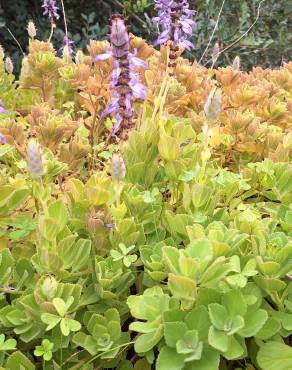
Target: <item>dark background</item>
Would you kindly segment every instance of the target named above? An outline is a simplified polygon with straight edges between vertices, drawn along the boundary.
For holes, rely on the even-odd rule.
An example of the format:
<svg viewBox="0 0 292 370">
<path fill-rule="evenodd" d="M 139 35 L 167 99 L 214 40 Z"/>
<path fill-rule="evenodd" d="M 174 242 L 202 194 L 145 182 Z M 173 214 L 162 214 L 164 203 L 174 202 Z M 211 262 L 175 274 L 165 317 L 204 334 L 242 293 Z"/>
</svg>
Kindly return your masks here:
<svg viewBox="0 0 292 370">
<path fill-rule="evenodd" d="M 219 57 L 217 66 L 230 64 L 236 55 L 240 55 L 242 69 L 248 70 L 257 65 L 268 67 L 280 66 L 285 61 L 291 60 L 292 46 L 292 30 L 291 26 L 292 0 L 267 0 L 262 3 L 259 20 L 246 37 Z M 131 32 L 147 39 L 151 42 L 156 38 L 158 30 L 152 20 L 155 13 L 152 0 L 134 0 L 130 1 L 116 0 L 64 0 L 69 33 L 75 44 L 75 48 L 81 48 L 85 50 L 89 39 L 102 39 L 106 38 L 108 17 L 114 12 L 120 12 L 127 18 Z M 0 0 L 0 41 L 6 52 L 13 60 L 18 70 L 21 59 L 19 49 L 8 32 L 6 26 L 11 30 L 25 51 L 27 51 L 28 38 L 26 30 L 27 22 L 32 19 L 35 23 L 38 30 L 37 38 L 45 40 L 48 36 L 50 28 L 49 21 L 42 15 L 41 0 Z M 204 65 L 210 58 L 215 41 L 219 41 L 221 48 L 228 46 L 242 35 L 256 19 L 259 0 L 226 0 L 217 30 L 203 61 Z M 196 20 L 197 24 L 192 40 L 197 47 L 188 56 L 192 59 L 200 59 L 207 44 L 217 19 L 222 0 L 190 1 L 191 8 L 197 10 Z M 62 13 L 52 40 L 57 51 L 61 49 L 61 41 L 64 35 L 64 23 Z M 57 3 L 61 10 L 61 3 L 57 0 Z"/>
</svg>

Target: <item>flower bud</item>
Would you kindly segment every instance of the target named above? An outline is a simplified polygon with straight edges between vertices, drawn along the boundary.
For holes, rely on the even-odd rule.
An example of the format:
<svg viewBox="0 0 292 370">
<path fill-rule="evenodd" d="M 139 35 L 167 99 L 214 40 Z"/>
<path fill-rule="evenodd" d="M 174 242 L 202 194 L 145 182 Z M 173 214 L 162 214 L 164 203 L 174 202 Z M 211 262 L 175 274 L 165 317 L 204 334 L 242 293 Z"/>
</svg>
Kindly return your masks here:
<svg viewBox="0 0 292 370">
<path fill-rule="evenodd" d="M 4 50 L 1 44 L 0 45 L 0 59 L 3 60 L 4 58 L 4 54 L 5 56 Z"/>
<path fill-rule="evenodd" d="M 48 298 L 51 299 L 55 296 L 57 290 L 57 286 L 58 284 L 54 276 L 50 275 L 48 275 L 44 280 L 42 285 L 41 288 L 42 293 Z"/>
<path fill-rule="evenodd" d="M 238 70 L 239 72 L 240 68 L 240 57 L 238 56 L 236 56 L 233 61 L 232 65 L 233 69 Z"/>
<path fill-rule="evenodd" d="M 13 73 L 13 69 L 14 69 L 13 63 L 10 57 L 6 57 L 5 62 L 5 66 L 7 73 L 11 74 Z"/>
<path fill-rule="evenodd" d="M 111 170 L 112 177 L 114 181 L 120 181 L 124 179 L 125 178 L 126 170 L 125 164 L 123 159 L 121 155 L 118 153 L 114 153 L 112 157 L 112 172 Z"/>
<path fill-rule="evenodd" d="M 27 151 L 27 165 L 32 177 L 35 178 L 40 178 L 44 173 L 44 163 L 42 151 L 38 143 L 32 138 L 28 140 Z"/>
<path fill-rule="evenodd" d="M 36 35 L 36 30 L 37 32 L 35 25 L 33 21 L 29 21 L 27 27 L 27 29 L 29 37 L 33 39 Z"/>
<path fill-rule="evenodd" d="M 212 55 L 212 59 L 213 65 L 215 64 L 219 56 L 220 51 L 220 47 L 218 42 L 216 42 L 213 48 Z"/>
<path fill-rule="evenodd" d="M 216 121 L 218 118 L 221 108 L 222 97 L 221 90 L 214 88 L 210 93 L 208 97 L 204 106 L 204 110 L 206 117 L 208 121 Z"/>
<path fill-rule="evenodd" d="M 75 63 L 78 64 L 83 64 L 84 62 L 84 54 L 82 50 L 78 50 L 75 57 Z"/>
<path fill-rule="evenodd" d="M 119 58 L 124 56 L 128 54 L 129 48 L 129 35 L 127 27 L 124 20 L 122 16 L 118 14 L 113 14 L 110 20 L 110 31 L 109 36 L 112 48 L 113 54 L 115 57 Z"/>
</svg>

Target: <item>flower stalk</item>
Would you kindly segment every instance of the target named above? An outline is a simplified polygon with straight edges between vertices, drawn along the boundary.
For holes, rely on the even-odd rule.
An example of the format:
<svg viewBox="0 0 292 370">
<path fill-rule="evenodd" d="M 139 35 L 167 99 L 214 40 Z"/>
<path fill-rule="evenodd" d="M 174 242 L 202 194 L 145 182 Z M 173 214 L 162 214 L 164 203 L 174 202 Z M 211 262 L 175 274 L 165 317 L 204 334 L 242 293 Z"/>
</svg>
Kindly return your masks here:
<svg viewBox="0 0 292 370">
<path fill-rule="evenodd" d="M 129 51 L 130 47 L 130 38 L 126 24 L 122 16 L 117 13 L 110 18 L 109 29 L 109 38 L 112 49 L 107 51 L 103 54 L 96 56 L 95 61 L 100 61 L 105 60 L 111 57 L 114 59 L 114 69 L 112 75 L 111 92 L 112 90 L 112 99 L 102 115 L 104 117 L 113 113 L 116 119 L 116 122 L 112 131 L 112 136 L 115 136 L 120 129 L 124 133 L 128 131 L 133 125 L 133 98 L 145 100 L 146 94 L 146 88 L 140 81 L 139 76 L 136 72 L 137 67 L 147 68 L 147 63 L 137 57 Z M 126 133 L 122 138 L 126 140 L 128 136 Z"/>
<path fill-rule="evenodd" d="M 192 18 L 196 12 L 189 9 L 189 4 L 187 0 L 155 0 L 155 7 L 159 14 L 154 19 L 158 24 L 162 26 L 162 31 L 157 40 L 157 44 L 165 44 L 169 42 L 170 46 L 170 50 L 168 66 L 173 69 L 176 67 L 177 54 L 181 45 L 187 50 L 191 50 L 194 46 L 187 38 L 192 35 L 192 31 L 195 24 L 194 20 Z M 170 75 L 174 75 L 172 71 Z"/>
</svg>

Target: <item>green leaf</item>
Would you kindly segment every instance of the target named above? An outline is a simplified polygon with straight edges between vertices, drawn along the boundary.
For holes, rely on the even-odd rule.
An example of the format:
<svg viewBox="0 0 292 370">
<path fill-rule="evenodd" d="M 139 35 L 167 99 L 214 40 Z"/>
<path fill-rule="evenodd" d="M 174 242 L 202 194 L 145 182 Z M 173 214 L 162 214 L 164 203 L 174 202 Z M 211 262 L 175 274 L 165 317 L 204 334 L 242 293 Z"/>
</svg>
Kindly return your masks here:
<svg viewBox="0 0 292 370">
<path fill-rule="evenodd" d="M 71 331 L 75 332 L 80 330 L 81 328 L 81 324 L 76 320 L 68 318 L 66 318 L 67 326 L 69 327 L 70 331 Z"/>
<path fill-rule="evenodd" d="M 224 330 L 225 323 L 228 318 L 228 313 L 224 306 L 221 305 L 216 303 L 213 303 L 209 305 L 208 308 L 210 319 L 215 328 L 219 330 Z"/>
<path fill-rule="evenodd" d="M 136 340 L 134 346 L 136 352 L 138 353 L 142 353 L 147 352 L 150 350 L 162 339 L 163 335 L 163 325 L 160 325 L 155 331 L 145 334 L 140 335 Z"/>
<path fill-rule="evenodd" d="M 50 218 L 55 220 L 57 222 L 59 231 L 63 230 L 63 229 L 67 223 L 69 217 L 68 212 L 63 200 L 60 199 L 51 203 L 48 208 L 48 214 Z"/>
<path fill-rule="evenodd" d="M 247 305 L 240 290 L 232 290 L 223 295 L 222 299 L 222 303 L 225 307 L 230 315 L 232 316 L 239 315 L 244 316 L 246 313 L 247 309 Z"/>
<path fill-rule="evenodd" d="M 229 336 L 228 350 L 223 353 L 224 357 L 228 360 L 231 360 L 239 358 L 243 356 L 244 354 L 244 349 L 242 345 L 236 340 L 234 336 Z M 244 339 L 243 341 L 243 345 L 244 343 Z"/>
<path fill-rule="evenodd" d="M 164 346 L 160 351 L 160 352 L 158 356 L 156 366 L 156 370 L 182 370 L 184 366 L 184 355 L 177 354 L 175 349 L 170 348 L 166 346 Z"/>
<path fill-rule="evenodd" d="M 263 345 L 260 349 L 257 356 L 257 360 L 262 370 L 292 370 L 292 348 L 285 344 L 278 342 L 268 342 Z"/>
<path fill-rule="evenodd" d="M 196 283 L 194 280 L 187 277 L 175 275 L 170 273 L 168 279 L 168 285 L 171 292 L 174 297 L 187 302 L 191 306 L 195 300 L 197 289 Z"/>
<path fill-rule="evenodd" d="M 64 317 L 65 316 L 67 312 L 67 308 L 65 303 L 63 299 L 59 298 L 54 298 L 53 300 L 53 304 L 58 313 L 60 317 Z"/>
<path fill-rule="evenodd" d="M 250 313 L 247 314 L 244 319 L 245 323 L 244 327 L 238 331 L 239 335 L 246 338 L 249 337 L 255 336 L 258 332 L 264 325 L 268 318 L 268 315 L 266 311 L 262 309 L 257 310 L 257 311 Z"/>
<path fill-rule="evenodd" d="M 168 347 L 176 348 L 176 342 L 179 340 L 184 338 L 184 334 L 185 334 L 187 330 L 187 325 L 183 322 L 165 322 L 164 325 L 164 335 L 165 341 Z"/>
<path fill-rule="evenodd" d="M 6 364 L 6 369 L 9 370 L 35 370 L 35 366 L 34 365 L 22 352 L 18 351 L 17 351 L 12 354 L 9 357 Z"/>
<path fill-rule="evenodd" d="M 59 298 L 54 298 L 53 300 L 53 304 L 58 313 L 61 317 L 64 317 L 68 311 L 70 307 L 74 301 L 74 297 L 72 296 L 70 296 L 67 300 L 66 304 L 63 299 Z"/>
<path fill-rule="evenodd" d="M 217 370 L 219 369 L 220 357 L 220 353 L 214 349 L 213 349 L 209 347 L 205 348 L 206 347 L 204 344 L 204 349 L 200 360 L 195 361 L 191 363 L 189 368 L 187 369 L 190 370 Z"/>
<path fill-rule="evenodd" d="M 48 325 L 46 329 L 47 331 L 50 330 L 56 326 L 61 320 L 61 318 L 53 314 L 47 313 L 43 313 L 41 316 L 41 320 L 46 324 Z"/>
<path fill-rule="evenodd" d="M 225 333 L 225 332 L 218 330 L 212 326 L 211 326 L 209 330 L 208 339 L 208 343 L 213 347 L 218 350 L 222 352 L 226 352 L 228 350 L 229 342 L 229 338 Z"/>
<path fill-rule="evenodd" d="M 184 339 L 179 340 L 176 344 L 176 348 L 178 353 L 188 355 L 188 356 L 185 360 L 185 362 L 189 362 L 194 360 L 198 360 L 201 358 L 203 347 L 203 342 L 199 342 L 198 335 L 198 331 L 196 330 L 190 330 L 185 333 L 184 338 Z"/>
<path fill-rule="evenodd" d="M 263 326 L 256 334 L 256 338 L 263 339 L 261 340 L 267 339 L 273 336 L 280 330 L 281 326 L 280 322 L 277 320 L 273 318 L 268 318 L 264 325 Z"/>
<path fill-rule="evenodd" d="M 177 248 L 173 247 L 165 246 L 162 250 L 163 259 L 169 272 L 170 272 L 174 274 L 180 274 L 180 270 L 178 261 L 179 259 L 179 251 Z"/>
<path fill-rule="evenodd" d="M 199 333 L 199 337 L 202 338 L 207 338 L 208 336 L 208 331 L 211 324 L 208 313 L 207 308 L 204 306 L 196 306 L 192 311 L 187 314 L 185 318 L 185 322 L 190 330 L 197 330 Z"/>
<path fill-rule="evenodd" d="M 7 339 L 5 342 L 5 336 L 6 335 L 2 334 L 0 336 L 0 351 L 5 351 L 12 350 L 16 348 L 17 342 L 15 339 Z"/>
<path fill-rule="evenodd" d="M 72 341 L 78 346 L 80 346 L 90 353 L 92 356 L 96 355 L 98 351 L 97 344 L 93 337 L 82 332 L 81 332 L 74 334 Z"/>
</svg>

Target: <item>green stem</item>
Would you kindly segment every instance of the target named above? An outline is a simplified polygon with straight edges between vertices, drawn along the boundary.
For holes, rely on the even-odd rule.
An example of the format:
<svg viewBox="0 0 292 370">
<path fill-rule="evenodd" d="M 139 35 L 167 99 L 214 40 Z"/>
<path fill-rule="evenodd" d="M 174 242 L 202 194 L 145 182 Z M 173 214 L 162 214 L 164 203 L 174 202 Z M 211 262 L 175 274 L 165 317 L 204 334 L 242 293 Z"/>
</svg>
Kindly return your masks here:
<svg viewBox="0 0 292 370">
<path fill-rule="evenodd" d="M 43 370 L 47 369 L 46 368 L 45 361 L 44 357 L 42 361 L 42 366 Z"/>
<path fill-rule="evenodd" d="M 135 341 L 131 341 L 131 342 L 126 343 L 122 345 L 115 347 L 116 348 L 111 348 L 108 350 L 98 354 L 90 359 L 89 361 L 83 362 L 70 369 L 71 370 L 77 370 L 81 368 L 83 366 L 87 365 L 91 363 L 108 352 L 123 348 L 135 343 Z"/>
<path fill-rule="evenodd" d="M 50 34 L 48 40 L 48 42 L 51 42 L 51 38 L 52 38 L 55 26 L 55 25 L 52 21 L 51 24 L 51 29 Z"/>
<path fill-rule="evenodd" d="M 61 349 L 60 347 L 60 369 L 62 370 L 63 360 L 63 336 L 61 331 L 60 345 Z"/>
</svg>

